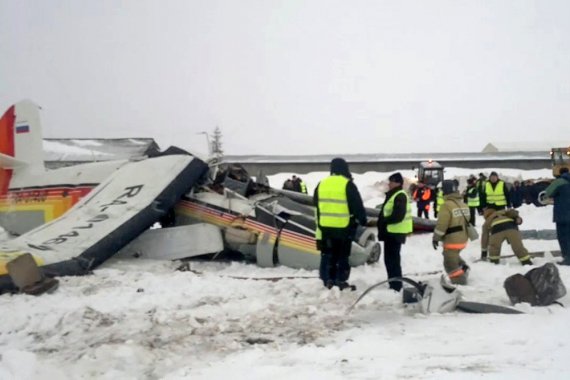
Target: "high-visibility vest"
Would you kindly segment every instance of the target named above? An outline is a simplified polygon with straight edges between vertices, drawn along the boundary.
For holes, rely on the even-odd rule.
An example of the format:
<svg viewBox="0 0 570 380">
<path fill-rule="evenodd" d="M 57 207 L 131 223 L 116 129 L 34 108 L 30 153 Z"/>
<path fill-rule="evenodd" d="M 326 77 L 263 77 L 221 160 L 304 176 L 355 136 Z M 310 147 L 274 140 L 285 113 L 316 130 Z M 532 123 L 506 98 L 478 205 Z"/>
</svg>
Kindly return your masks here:
<svg viewBox="0 0 570 380">
<path fill-rule="evenodd" d="M 302 180 L 300 183 L 301 192 L 307 194 L 307 189 L 306 185 Z"/>
<path fill-rule="evenodd" d="M 429 201 L 431 198 L 431 189 L 428 187 L 426 187 L 422 196 L 422 200 L 427 201 Z"/>
<path fill-rule="evenodd" d="M 421 197 L 420 199 L 417 199 L 417 193 L 418 195 L 419 188 L 415 190 L 412 197 L 415 199 L 416 199 L 419 201 L 426 201 L 430 200 L 431 196 L 431 190 L 429 187 L 425 187 Z"/>
<path fill-rule="evenodd" d="M 507 204 L 506 199 L 504 192 L 504 181 L 499 180 L 493 190 L 491 183 L 487 182 L 485 187 L 486 199 L 487 204 L 493 204 L 497 206 L 504 206 Z"/>
<path fill-rule="evenodd" d="M 350 215 L 346 192 L 347 183 L 350 181 L 345 177 L 341 175 L 331 175 L 320 182 L 318 189 L 318 199 L 319 221 L 318 225 L 322 227 L 337 228 L 344 228 L 348 227 L 350 220 Z"/>
<path fill-rule="evenodd" d="M 440 188 L 437 192 L 436 199 L 436 204 L 435 208 L 438 213 L 440 209 L 441 209 L 441 207 L 445 202 L 443 195 L 443 192 Z"/>
<path fill-rule="evenodd" d="M 480 200 L 477 189 L 476 187 L 472 187 L 467 190 L 467 203 L 468 207 L 476 207 L 480 206 Z M 474 194 L 477 194 L 474 198 L 469 196 Z"/>
<path fill-rule="evenodd" d="M 394 203 L 395 199 L 399 194 L 403 194 L 406 199 L 406 214 L 403 220 L 397 223 L 387 225 L 387 231 L 391 233 L 396 233 L 407 234 L 413 232 L 413 225 L 411 209 L 406 192 L 403 190 L 399 190 L 391 196 L 385 205 L 383 209 L 383 214 L 385 218 L 391 216 L 394 208 Z"/>
</svg>

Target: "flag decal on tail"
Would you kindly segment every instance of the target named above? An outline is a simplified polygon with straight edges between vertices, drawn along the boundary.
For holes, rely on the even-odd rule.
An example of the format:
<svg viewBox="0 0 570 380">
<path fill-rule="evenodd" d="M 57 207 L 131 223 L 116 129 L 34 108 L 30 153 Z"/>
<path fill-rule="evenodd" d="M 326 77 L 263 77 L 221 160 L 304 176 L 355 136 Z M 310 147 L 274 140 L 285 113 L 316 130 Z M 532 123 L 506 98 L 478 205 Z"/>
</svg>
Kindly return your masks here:
<svg viewBox="0 0 570 380">
<path fill-rule="evenodd" d="M 16 134 L 25 133 L 29 133 L 30 130 L 29 125 L 22 125 L 20 126 L 16 126 L 15 130 Z"/>
</svg>

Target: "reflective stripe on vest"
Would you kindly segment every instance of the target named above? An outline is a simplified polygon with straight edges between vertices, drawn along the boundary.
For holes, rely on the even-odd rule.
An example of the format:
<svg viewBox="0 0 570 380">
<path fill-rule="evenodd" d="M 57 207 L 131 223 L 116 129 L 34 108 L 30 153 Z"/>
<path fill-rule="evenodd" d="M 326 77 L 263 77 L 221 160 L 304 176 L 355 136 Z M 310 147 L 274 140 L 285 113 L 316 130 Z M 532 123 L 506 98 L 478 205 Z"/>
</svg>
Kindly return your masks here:
<svg viewBox="0 0 570 380">
<path fill-rule="evenodd" d="M 500 224 L 510 222 L 515 222 L 515 220 L 507 217 L 503 217 L 505 218 L 497 218 L 491 222 L 491 227 L 493 227 Z"/>
<path fill-rule="evenodd" d="M 438 213 L 444 203 L 445 201 L 443 197 L 443 193 L 441 189 L 440 188 L 437 192 L 436 201 L 436 210 Z"/>
<path fill-rule="evenodd" d="M 344 228 L 348 226 L 350 221 L 350 216 L 346 193 L 346 186 L 349 181 L 346 177 L 339 175 L 333 175 L 321 181 L 318 187 L 319 226 L 333 228 Z"/>
<path fill-rule="evenodd" d="M 480 206 L 480 201 L 479 196 L 475 187 L 471 188 L 467 191 L 467 203 L 468 207 L 476 207 Z M 477 193 L 478 194 L 474 197 L 470 197 L 473 193 Z"/>
<path fill-rule="evenodd" d="M 307 189 L 306 185 L 302 180 L 300 183 L 301 192 L 306 194 L 307 193 Z"/>
<path fill-rule="evenodd" d="M 392 215 L 393 210 L 394 206 L 394 202 L 397 195 L 402 194 L 406 197 L 406 213 L 404 218 L 401 222 L 387 225 L 387 231 L 391 233 L 396 233 L 407 234 L 413 232 L 413 225 L 411 209 L 407 194 L 404 190 L 399 190 L 391 196 L 391 197 L 385 205 L 383 209 L 383 214 L 385 218 Z"/>
<path fill-rule="evenodd" d="M 506 199 L 504 192 L 504 181 L 501 180 L 496 183 L 495 189 L 493 189 L 490 182 L 487 182 L 485 188 L 486 196 L 486 200 L 488 204 L 493 204 L 497 206 L 504 206 L 507 204 Z"/>
</svg>

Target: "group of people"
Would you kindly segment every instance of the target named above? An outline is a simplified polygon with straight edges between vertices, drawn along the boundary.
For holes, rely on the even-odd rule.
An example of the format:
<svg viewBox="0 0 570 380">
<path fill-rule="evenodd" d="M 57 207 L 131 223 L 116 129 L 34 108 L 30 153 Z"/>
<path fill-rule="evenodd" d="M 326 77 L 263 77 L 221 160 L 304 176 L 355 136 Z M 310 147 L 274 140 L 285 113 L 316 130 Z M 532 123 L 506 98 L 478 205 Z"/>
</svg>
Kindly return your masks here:
<svg viewBox="0 0 570 380">
<path fill-rule="evenodd" d="M 307 194 L 307 188 L 305 183 L 301 178 L 296 176 L 297 175 L 292 175 L 292 177 L 287 179 L 284 183 L 282 188 L 285 190 L 293 191 L 302 193 Z"/>
<path fill-rule="evenodd" d="M 479 212 L 485 219 L 482 229 L 481 244 L 481 258 L 498 265 L 502 244 L 507 241 L 523 266 L 532 264 L 531 256 L 522 243 L 522 237 L 517 227 L 523 222 L 516 209 L 506 207 L 512 205 L 504 181 L 500 180 L 496 172 L 492 172 L 487 181 L 481 174 L 478 180 L 469 179 L 467 191 L 460 195 L 457 180 L 443 180 L 439 189 L 438 216 L 432 239 L 432 247 L 437 250 L 441 244 L 443 251 L 443 266 L 451 282 L 457 284 L 467 284 L 469 267 L 459 254 L 467 245 L 469 224 L 475 225 L 475 211 Z M 347 281 L 350 275 L 349 259 L 352 242 L 358 225 L 367 226 L 367 217 L 359 191 L 353 181 L 348 165 L 344 159 L 336 158 L 331 161 L 330 176 L 321 181 L 314 192 L 314 201 L 317 211 L 317 247 L 322 252 L 319 274 L 325 286 L 330 289 L 334 286 L 344 289 L 350 286 Z M 413 231 L 412 212 L 407 192 L 403 188 L 404 181 L 401 173 L 397 172 L 389 176 L 388 189 L 377 219 L 378 240 L 384 242 L 384 261 L 389 279 L 400 278 L 402 274 L 400 253 L 407 236 Z M 563 257 L 562 265 L 570 265 L 570 176 L 567 169 L 563 169 L 559 178 L 547 188 L 546 195 L 554 199 L 554 219 Z M 419 186 L 413 196 L 422 199 L 428 188 Z M 401 291 L 402 283 L 396 280 L 389 283 L 391 289 Z"/>
<path fill-rule="evenodd" d="M 477 214 L 483 216 L 483 209 L 487 207 L 505 206 L 509 208 L 518 208 L 524 203 L 536 203 L 538 193 L 531 182 L 527 181 L 522 182 L 516 181 L 511 185 L 507 185 L 504 181 L 500 179 L 497 173 L 492 171 L 488 179 L 483 173 L 479 173 L 479 178 L 472 174 L 467 180 L 467 186 L 463 194 L 463 200 L 468 206 L 470 210 L 469 221 L 474 227 Z M 437 218 L 439 209 L 443 203 L 443 195 L 440 189 L 433 189 L 419 181 L 412 192 L 412 198 L 417 204 L 417 217 L 429 218 L 429 210 L 433 201 L 433 213 L 435 218 Z"/>
</svg>

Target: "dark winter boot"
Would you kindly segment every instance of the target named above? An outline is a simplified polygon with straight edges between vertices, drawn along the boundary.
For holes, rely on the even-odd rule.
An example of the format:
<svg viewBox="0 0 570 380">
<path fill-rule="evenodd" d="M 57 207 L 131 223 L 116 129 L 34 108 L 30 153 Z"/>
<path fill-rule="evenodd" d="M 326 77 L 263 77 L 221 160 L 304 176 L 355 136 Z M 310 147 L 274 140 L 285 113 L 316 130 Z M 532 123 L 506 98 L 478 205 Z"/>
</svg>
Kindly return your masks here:
<svg viewBox="0 0 570 380">
<path fill-rule="evenodd" d="M 521 263 L 523 266 L 526 265 L 532 265 L 533 263 L 529 257 L 528 259 L 522 260 Z"/>
<path fill-rule="evenodd" d="M 333 289 L 331 288 L 335 285 L 334 284 L 333 280 L 330 280 L 330 279 L 326 281 L 325 284 L 324 284 L 327 289 Z"/>
<path fill-rule="evenodd" d="M 347 288 L 348 288 L 352 291 L 356 291 L 356 287 L 355 285 L 351 285 L 347 282 L 339 282 L 335 285 L 337 285 L 341 291 Z"/>
<path fill-rule="evenodd" d="M 494 264 L 498 264 L 500 263 L 500 259 L 496 258 L 490 258 L 489 261 L 490 262 Z"/>
</svg>

